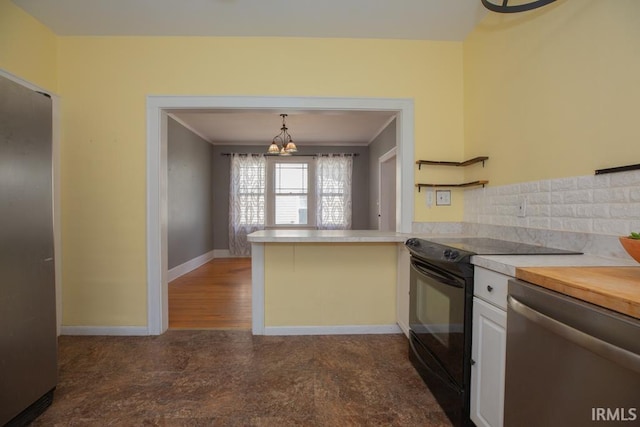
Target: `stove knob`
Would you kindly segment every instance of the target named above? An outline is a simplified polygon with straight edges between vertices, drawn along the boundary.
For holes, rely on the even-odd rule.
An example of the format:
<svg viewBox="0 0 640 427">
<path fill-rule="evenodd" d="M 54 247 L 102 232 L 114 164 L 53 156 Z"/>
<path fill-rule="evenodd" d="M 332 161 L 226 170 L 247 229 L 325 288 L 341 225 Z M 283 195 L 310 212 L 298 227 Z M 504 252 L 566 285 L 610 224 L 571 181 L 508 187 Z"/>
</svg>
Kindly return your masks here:
<svg viewBox="0 0 640 427">
<path fill-rule="evenodd" d="M 413 238 L 411 238 L 406 241 L 405 245 L 410 246 L 417 246 L 418 244 L 418 243 L 417 239 Z"/>
<path fill-rule="evenodd" d="M 445 258 L 445 259 L 449 259 L 451 255 L 452 251 L 451 249 L 445 249 L 443 253 L 443 254 Z"/>
<path fill-rule="evenodd" d="M 449 259 L 454 260 L 458 258 L 459 256 L 459 252 L 454 250 L 453 249 L 450 253 Z"/>
</svg>

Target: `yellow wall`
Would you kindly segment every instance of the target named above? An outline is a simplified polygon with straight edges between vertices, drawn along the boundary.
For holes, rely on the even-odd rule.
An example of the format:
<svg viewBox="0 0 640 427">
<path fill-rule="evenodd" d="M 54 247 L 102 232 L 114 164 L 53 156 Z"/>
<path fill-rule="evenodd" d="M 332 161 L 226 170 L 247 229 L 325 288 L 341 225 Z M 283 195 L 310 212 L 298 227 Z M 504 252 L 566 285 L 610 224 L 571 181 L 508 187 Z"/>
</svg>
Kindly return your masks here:
<svg viewBox="0 0 640 427">
<path fill-rule="evenodd" d="M 562 0 L 534 12 L 512 15 L 489 15 L 464 43 L 422 41 L 247 38 L 58 37 L 7 0 L 0 0 L 0 68 L 62 96 L 62 211 L 64 325 L 122 325 L 141 326 L 146 324 L 145 95 L 255 95 L 413 98 L 415 102 L 415 159 L 458 160 L 479 155 L 491 156 L 486 168 L 475 166 L 462 170 L 433 167 L 415 171 L 416 182 L 438 182 L 490 178 L 491 185 L 592 173 L 594 169 L 639 162 L 640 148 L 637 115 L 640 98 L 640 24 L 640 1 Z M 424 208 L 424 192 L 416 194 L 414 221 L 461 220 L 462 212 L 461 192 L 453 192 L 453 207 Z"/>
<path fill-rule="evenodd" d="M 462 43 L 421 41 L 252 38 L 228 38 L 60 37 L 59 42 L 59 88 L 63 99 L 62 118 L 63 140 L 62 155 L 63 287 L 63 325 L 123 325 L 140 326 L 146 324 L 145 147 L 146 130 L 145 101 L 147 95 L 235 95 L 414 98 L 415 102 L 416 158 L 433 157 L 459 160 L 463 153 Z M 438 219 L 438 212 L 428 212 L 421 205 L 416 207 L 415 220 Z"/>
<path fill-rule="evenodd" d="M 396 283 L 397 243 L 348 244 L 265 244 L 265 326 L 317 326 L 340 325 L 392 325 L 396 323 Z"/>
<path fill-rule="evenodd" d="M 0 0 L 0 68 L 29 82 L 52 92 L 57 91 L 57 37 L 48 28 L 16 6 L 8 0 Z"/>
<path fill-rule="evenodd" d="M 494 185 L 562 177 L 593 174 L 595 169 L 640 163 L 640 127 L 638 123 L 640 99 L 640 0 L 584 0 L 576 1 L 560 0 L 553 4 L 531 12 L 511 15 L 489 14 L 464 42 L 465 156 L 487 155 L 491 157 L 485 169 L 468 170 L 467 178 L 489 178 Z"/>
</svg>

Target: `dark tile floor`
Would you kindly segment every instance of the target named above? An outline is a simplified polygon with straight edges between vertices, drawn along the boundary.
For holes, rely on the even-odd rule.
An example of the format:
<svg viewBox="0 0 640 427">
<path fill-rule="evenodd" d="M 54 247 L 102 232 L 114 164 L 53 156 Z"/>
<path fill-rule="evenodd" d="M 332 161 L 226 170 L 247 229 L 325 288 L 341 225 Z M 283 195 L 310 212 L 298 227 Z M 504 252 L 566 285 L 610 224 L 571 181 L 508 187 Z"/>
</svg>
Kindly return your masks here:
<svg viewBox="0 0 640 427">
<path fill-rule="evenodd" d="M 253 336 L 247 331 L 188 331 L 171 330 L 159 337 L 59 337 L 59 381 L 52 406 L 34 422 L 33 426 L 359 426 L 450 426 L 448 420 L 408 360 L 406 338 L 402 335 L 318 336 L 271 337 Z"/>
</svg>

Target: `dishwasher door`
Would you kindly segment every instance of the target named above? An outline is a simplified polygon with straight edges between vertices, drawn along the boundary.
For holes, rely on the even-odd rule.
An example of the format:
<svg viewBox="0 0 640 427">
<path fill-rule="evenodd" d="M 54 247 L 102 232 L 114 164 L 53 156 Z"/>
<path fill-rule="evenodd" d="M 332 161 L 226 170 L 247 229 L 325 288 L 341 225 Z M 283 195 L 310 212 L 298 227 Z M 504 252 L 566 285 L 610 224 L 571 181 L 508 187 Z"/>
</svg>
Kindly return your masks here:
<svg viewBox="0 0 640 427">
<path fill-rule="evenodd" d="M 590 425 L 594 422 L 609 426 L 627 426 L 640 424 L 640 321 L 636 319 L 518 280 L 510 280 L 507 319 L 505 399 L 505 426 L 565 427 Z"/>
</svg>

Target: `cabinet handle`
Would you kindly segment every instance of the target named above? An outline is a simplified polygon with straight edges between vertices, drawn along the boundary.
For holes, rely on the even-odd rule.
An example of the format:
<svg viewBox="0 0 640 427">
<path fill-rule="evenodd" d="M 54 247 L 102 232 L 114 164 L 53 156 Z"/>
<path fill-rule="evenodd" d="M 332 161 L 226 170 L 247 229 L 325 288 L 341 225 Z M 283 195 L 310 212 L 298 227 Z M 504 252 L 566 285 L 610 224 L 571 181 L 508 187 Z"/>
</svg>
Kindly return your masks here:
<svg viewBox="0 0 640 427">
<path fill-rule="evenodd" d="M 487 288 L 488 292 L 492 292 L 493 291 L 493 287 L 489 285 L 487 285 Z"/>
</svg>

